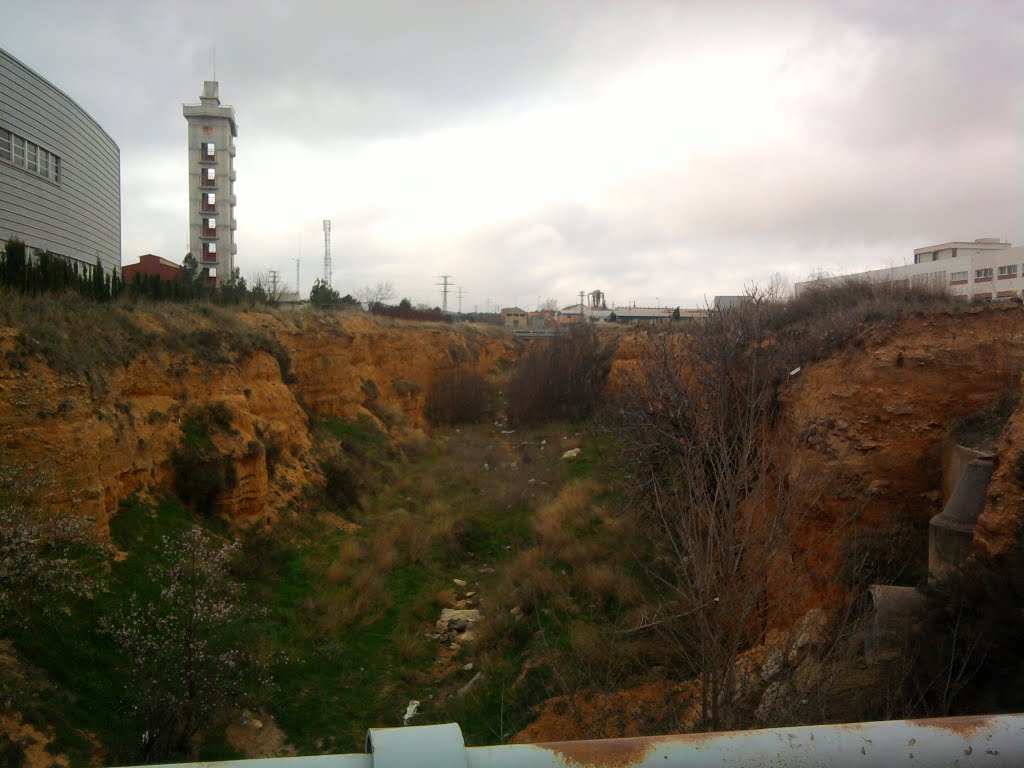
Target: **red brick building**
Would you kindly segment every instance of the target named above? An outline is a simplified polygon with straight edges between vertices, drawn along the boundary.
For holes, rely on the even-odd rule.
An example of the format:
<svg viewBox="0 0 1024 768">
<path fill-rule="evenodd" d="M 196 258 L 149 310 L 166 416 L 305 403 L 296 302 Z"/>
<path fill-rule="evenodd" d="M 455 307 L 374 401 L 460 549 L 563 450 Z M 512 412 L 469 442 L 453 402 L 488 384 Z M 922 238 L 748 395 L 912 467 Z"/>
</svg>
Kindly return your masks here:
<svg viewBox="0 0 1024 768">
<path fill-rule="evenodd" d="M 171 281 L 176 280 L 181 271 L 181 266 L 153 254 L 143 254 L 138 263 L 122 266 L 122 278 L 127 285 L 132 283 L 136 274 L 158 276 L 163 280 Z"/>
</svg>

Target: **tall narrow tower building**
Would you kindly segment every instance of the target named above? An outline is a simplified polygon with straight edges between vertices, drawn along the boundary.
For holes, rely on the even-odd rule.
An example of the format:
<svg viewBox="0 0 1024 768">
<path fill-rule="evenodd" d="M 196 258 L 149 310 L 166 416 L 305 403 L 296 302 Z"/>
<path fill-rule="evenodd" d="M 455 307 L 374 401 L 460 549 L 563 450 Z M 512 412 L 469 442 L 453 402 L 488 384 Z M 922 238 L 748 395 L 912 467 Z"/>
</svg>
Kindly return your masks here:
<svg viewBox="0 0 1024 768">
<path fill-rule="evenodd" d="M 234 211 L 236 199 L 234 192 L 235 173 L 234 168 L 236 125 L 233 107 L 220 105 L 217 81 L 205 81 L 200 103 L 183 105 L 183 113 L 188 125 L 189 242 L 191 252 L 199 264 L 200 272 L 211 283 L 217 284 L 233 275 L 236 250 L 234 239 L 236 226 Z"/>
</svg>

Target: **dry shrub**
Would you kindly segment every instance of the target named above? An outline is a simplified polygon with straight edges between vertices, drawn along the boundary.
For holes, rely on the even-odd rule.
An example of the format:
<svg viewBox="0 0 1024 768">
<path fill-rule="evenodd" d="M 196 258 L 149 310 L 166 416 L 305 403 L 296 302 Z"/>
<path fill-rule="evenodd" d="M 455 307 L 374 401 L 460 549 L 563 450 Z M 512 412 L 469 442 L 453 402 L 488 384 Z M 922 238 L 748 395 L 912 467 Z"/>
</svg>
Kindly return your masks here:
<svg viewBox="0 0 1024 768">
<path fill-rule="evenodd" d="M 407 664 L 413 663 L 431 652 L 431 648 L 426 638 L 419 634 L 407 632 L 403 632 L 394 638 L 394 648 L 399 658 L 403 662 Z"/>
<path fill-rule="evenodd" d="M 430 524 L 415 518 L 404 510 L 394 510 L 386 517 L 372 534 L 371 545 L 371 556 L 381 569 L 389 571 L 400 564 L 424 562 L 429 553 L 432 541 Z"/>
<path fill-rule="evenodd" d="M 389 428 L 405 428 L 409 427 L 411 423 L 408 414 L 399 406 L 393 403 L 389 403 L 378 400 L 367 403 L 367 409 L 383 423 Z"/>
<path fill-rule="evenodd" d="M 450 505 L 442 499 L 438 498 L 432 498 L 425 506 L 423 511 L 425 516 L 430 519 L 448 516 L 451 512 Z M 423 498 L 429 497 L 425 494 Z"/>
<path fill-rule="evenodd" d="M 399 561 L 399 555 L 398 551 L 400 532 L 397 528 L 388 528 L 373 537 L 370 543 L 369 562 L 366 566 L 380 573 L 389 573 L 395 568 Z"/>
<path fill-rule="evenodd" d="M 526 615 L 542 608 L 550 608 L 557 611 L 570 611 L 575 608 L 569 595 L 565 576 L 555 574 L 539 548 L 535 547 L 524 551 L 509 565 L 493 595 L 493 600 L 500 611 L 518 605 Z"/>
<path fill-rule="evenodd" d="M 574 537 L 573 525 L 584 520 L 590 506 L 591 501 L 601 490 L 600 484 L 592 479 L 570 483 L 563 487 L 555 498 L 538 509 L 533 522 L 533 527 L 539 543 L 549 552 L 556 551 L 569 543 Z"/>
<path fill-rule="evenodd" d="M 577 666 L 590 670 L 609 668 L 618 654 L 614 641 L 607 632 L 592 624 L 577 622 L 573 622 L 569 629 L 569 643 Z"/>
<path fill-rule="evenodd" d="M 371 566 L 355 571 L 347 588 L 332 596 L 329 601 L 320 623 L 322 631 L 333 633 L 340 631 L 357 619 L 369 624 L 388 607 L 386 585 L 386 574 L 377 572 Z"/>
<path fill-rule="evenodd" d="M 578 573 L 578 582 L 582 590 L 593 598 L 594 602 L 604 605 L 617 597 L 619 580 L 623 577 L 616 571 L 614 567 L 606 563 L 591 562 L 584 565 Z"/>
<path fill-rule="evenodd" d="M 328 568 L 326 574 L 327 582 L 334 585 L 340 585 L 346 582 L 356 570 L 363 560 L 364 556 L 364 548 L 360 542 L 354 539 L 348 539 L 340 547 L 337 555 Z"/>
<path fill-rule="evenodd" d="M 595 328 L 589 324 L 573 325 L 568 332 L 549 341 L 531 342 L 512 373 L 507 389 L 509 423 L 520 425 L 558 419 L 578 420 L 589 415 L 599 404 L 605 379 L 611 367 L 612 351 L 601 343 Z"/>
<path fill-rule="evenodd" d="M 450 605 L 455 601 L 456 594 L 455 589 L 447 588 L 438 591 L 434 596 L 434 603 L 440 606 L 446 607 Z"/>
<path fill-rule="evenodd" d="M 441 548 L 442 556 L 451 556 L 460 552 L 462 548 L 459 536 L 459 527 L 454 517 L 449 513 L 431 520 L 428 527 L 428 537 L 430 545 L 436 544 Z"/>
<path fill-rule="evenodd" d="M 479 422 L 489 408 L 491 397 L 490 387 L 481 375 L 469 362 L 438 373 L 427 392 L 424 414 L 431 423 L 436 425 L 451 424 L 465 424 Z"/>
<path fill-rule="evenodd" d="M 407 458 L 418 458 L 424 456 L 429 452 L 431 445 L 431 440 L 422 429 L 408 429 L 401 432 L 395 442 L 395 447 Z"/>
<path fill-rule="evenodd" d="M 750 304 L 724 311 L 729 313 L 754 314 L 766 311 L 767 329 L 776 334 L 786 347 L 792 345 L 791 358 L 798 364 L 826 358 L 862 330 L 865 323 L 891 322 L 918 312 L 958 309 L 960 305 L 943 285 L 913 284 L 909 281 L 882 281 L 852 276 L 841 280 L 810 283 L 797 295 L 784 302 L 773 301 L 770 294 L 756 291 Z"/>
<path fill-rule="evenodd" d="M 434 499 L 439 493 L 439 488 L 433 476 L 426 474 L 419 477 L 417 482 L 416 493 L 419 499 Z M 428 515 L 430 506 L 435 501 L 431 501 L 427 507 Z"/>
</svg>

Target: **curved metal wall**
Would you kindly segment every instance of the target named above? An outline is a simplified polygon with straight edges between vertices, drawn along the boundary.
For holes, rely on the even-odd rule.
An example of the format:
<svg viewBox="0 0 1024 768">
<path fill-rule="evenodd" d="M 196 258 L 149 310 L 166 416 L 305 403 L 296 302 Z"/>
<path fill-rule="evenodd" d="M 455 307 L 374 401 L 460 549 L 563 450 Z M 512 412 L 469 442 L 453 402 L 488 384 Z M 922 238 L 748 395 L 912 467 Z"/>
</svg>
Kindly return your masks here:
<svg viewBox="0 0 1024 768">
<path fill-rule="evenodd" d="M 32 248 L 43 249 L 93 265 L 98 256 L 105 269 L 121 268 L 120 176 L 119 148 L 110 136 L 71 98 L 0 48 L 0 128 L 35 144 L 60 158 L 60 180 L 56 181 L 33 172 L 0 155 L 0 242 L 15 236 Z"/>
</svg>

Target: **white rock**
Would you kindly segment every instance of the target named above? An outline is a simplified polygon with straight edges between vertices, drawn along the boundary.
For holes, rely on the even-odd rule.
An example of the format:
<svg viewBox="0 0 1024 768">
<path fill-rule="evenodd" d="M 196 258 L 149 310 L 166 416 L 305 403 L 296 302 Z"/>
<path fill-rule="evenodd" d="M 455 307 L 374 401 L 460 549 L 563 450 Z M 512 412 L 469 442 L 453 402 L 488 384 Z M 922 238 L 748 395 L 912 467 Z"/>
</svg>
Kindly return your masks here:
<svg viewBox="0 0 1024 768">
<path fill-rule="evenodd" d="M 579 456 L 580 452 L 580 448 L 574 448 L 564 452 L 561 457 L 563 459 L 573 459 Z"/>
<path fill-rule="evenodd" d="M 408 725 L 409 723 L 416 714 L 420 704 L 419 700 L 411 700 L 407 706 L 407 708 L 403 718 L 403 724 Z"/>
<path fill-rule="evenodd" d="M 466 581 L 458 578 L 456 578 L 452 580 L 454 584 L 460 587 L 464 587 L 468 584 L 467 583 Z"/>
</svg>

